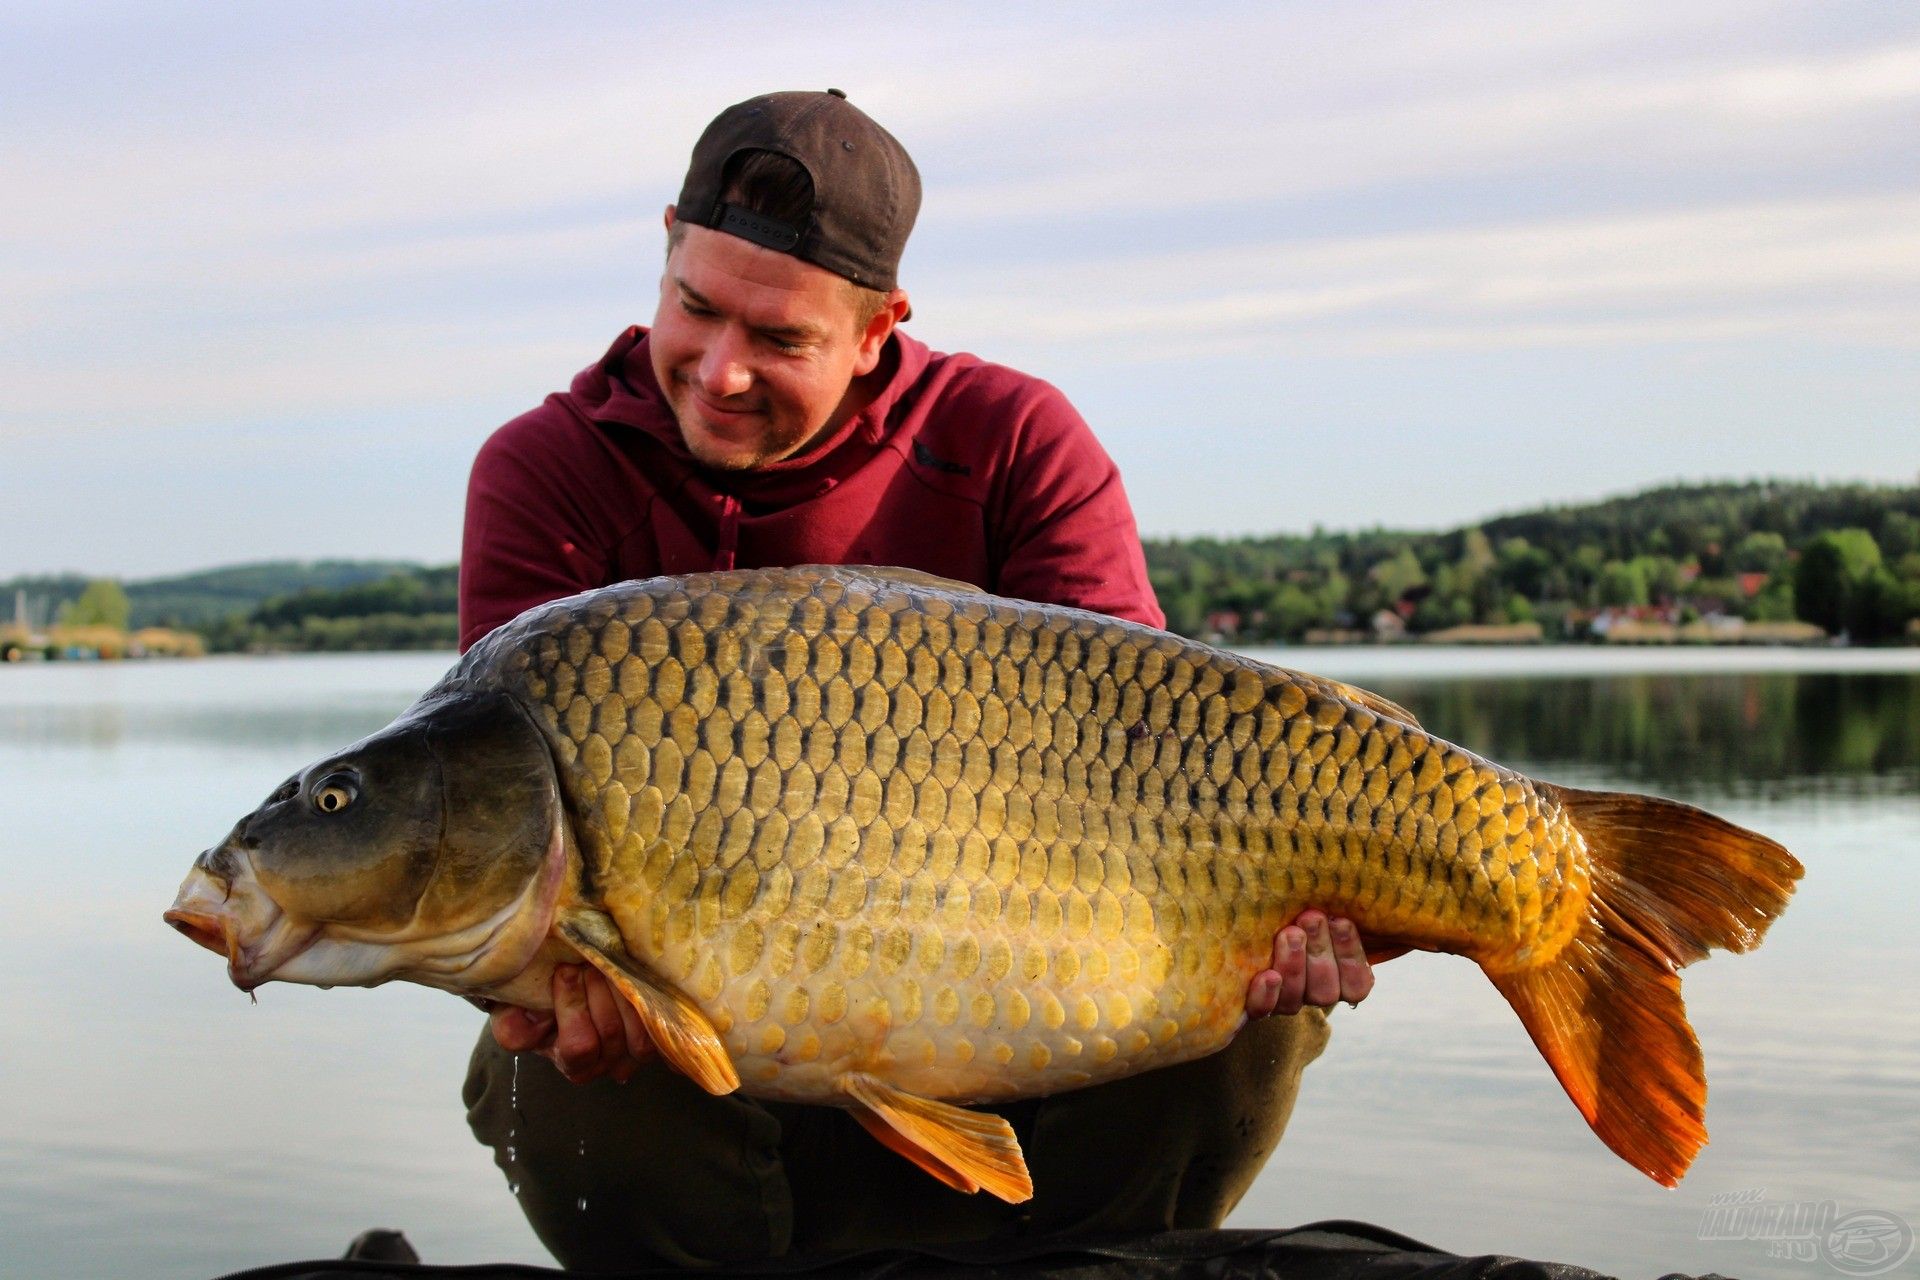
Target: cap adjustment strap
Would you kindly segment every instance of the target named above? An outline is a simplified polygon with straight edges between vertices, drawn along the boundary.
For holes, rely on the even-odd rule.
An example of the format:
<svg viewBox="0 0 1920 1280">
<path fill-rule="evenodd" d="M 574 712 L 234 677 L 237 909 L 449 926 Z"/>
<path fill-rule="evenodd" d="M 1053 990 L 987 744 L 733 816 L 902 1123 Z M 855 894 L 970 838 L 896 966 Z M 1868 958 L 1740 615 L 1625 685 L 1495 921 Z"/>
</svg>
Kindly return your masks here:
<svg viewBox="0 0 1920 1280">
<path fill-rule="evenodd" d="M 767 248 L 786 253 L 792 252 L 800 242 L 803 231 L 785 222 L 767 217 L 735 204 L 723 204 L 718 211 L 718 216 L 712 225 L 718 229 Z"/>
</svg>

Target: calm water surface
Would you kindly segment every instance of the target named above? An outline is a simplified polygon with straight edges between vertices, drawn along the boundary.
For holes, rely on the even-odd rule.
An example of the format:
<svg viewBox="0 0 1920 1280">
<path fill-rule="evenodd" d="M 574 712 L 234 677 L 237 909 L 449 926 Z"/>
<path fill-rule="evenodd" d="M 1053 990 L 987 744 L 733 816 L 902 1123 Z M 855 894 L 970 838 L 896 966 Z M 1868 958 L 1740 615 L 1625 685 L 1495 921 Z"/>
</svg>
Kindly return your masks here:
<svg viewBox="0 0 1920 1280">
<path fill-rule="evenodd" d="M 1920 652 L 1292 650 L 1263 656 L 1365 684 L 1413 709 L 1433 731 L 1552 781 L 1656 791 L 1702 804 L 1783 840 L 1810 868 L 1793 906 L 1756 954 L 1717 957 L 1688 971 L 1686 993 L 1714 1083 L 1707 1119 L 1714 1138 L 1679 1191 L 1656 1188 L 1593 1140 L 1500 997 L 1468 962 L 1420 954 L 1391 963 L 1363 1009 L 1338 1013 L 1332 1049 L 1309 1073 L 1291 1132 L 1232 1223 L 1279 1226 L 1332 1217 L 1368 1219 L 1461 1253 L 1510 1252 L 1649 1278 L 1673 1270 L 1787 1278 L 1836 1276 L 1827 1264 L 1770 1258 L 1764 1242 L 1699 1240 L 1702 1214 L 1714 1197 L 1742 1193 L 1920 1218 L 1920 948 Z M 0 668 L 0 885 L 10 910 L 0 938 L 0 994 L 10 1015 L 0 1043 L 0 1268 L 14 1274 L 197 1276 L 294 1257 L 333 1255 L 368 1225 L 403 1227 L 430 1262 L 546 1261 L 487 1156 L 466 1132 L 457 1092 L 480 1016 L 450 996 L 400 984 L 372 991 L 267 986 L 256 1006 L 227 986 L 216 962 L 159 923 L 187 864 L 294 768 L 383 724 L 445 669 L 445 655 L 406 655 Z"/>
</svg>

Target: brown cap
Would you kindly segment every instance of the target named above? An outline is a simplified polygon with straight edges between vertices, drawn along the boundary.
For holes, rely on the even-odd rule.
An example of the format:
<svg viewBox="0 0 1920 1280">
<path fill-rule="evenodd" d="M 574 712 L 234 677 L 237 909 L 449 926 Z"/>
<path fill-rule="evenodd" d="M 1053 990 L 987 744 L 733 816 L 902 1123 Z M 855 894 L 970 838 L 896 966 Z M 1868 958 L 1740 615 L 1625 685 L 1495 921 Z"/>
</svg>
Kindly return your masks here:
<svg viewBox="0 0 1920 1280">
<path fill-rule="evenodd" d="M 696 144 L 675 212 L 676 219 L 726 232 L 818 265 L 863 287 L 884 291 L 897 287 L 898 264 L 920 206 L 921 190 L 917 169 L 899 142 L 834 88 L 823 92 L 802 91 L 767 94 L 726 108 L 706 129 Z M 729 162 L 742 151 L 770 150 L 789 157 L 805 168 L 812 182 L 814 202 L 806 224 L 795 226 L 721 201 Z"/>
</svg>

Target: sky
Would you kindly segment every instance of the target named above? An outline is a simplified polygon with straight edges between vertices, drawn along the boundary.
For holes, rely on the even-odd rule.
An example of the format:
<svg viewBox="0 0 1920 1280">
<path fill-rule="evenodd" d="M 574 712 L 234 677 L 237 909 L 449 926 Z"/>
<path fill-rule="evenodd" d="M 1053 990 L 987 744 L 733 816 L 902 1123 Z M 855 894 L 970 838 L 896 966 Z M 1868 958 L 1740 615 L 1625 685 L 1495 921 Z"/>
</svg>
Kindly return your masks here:
<svg viewBox="0 0 1920 1280">
<path fill-rule="evenodd" d="M 904 142 L 922 172 L 926 199 L 902 269 L 921 341 L 1012 365 L 1063 387 L 1119 464 L 1145 535 L 1244 534 L 1369 526 L 1432 528 L 1681 480 L 1775 477 L 1914 483 L 1920 474 L 1920 5 L 1829 0 L 1225 4 L 983 6 L 944 4 L 46 4 L 0 0 L 0 573 L 70 570 L 140 577 L 263 558 L 456 558 L 466 468 L 488 432 L 566 383 L 656 305 L 662 222 L 700 128 L 725 105 L 770 89 L 839 87 Z"/>
</svg>

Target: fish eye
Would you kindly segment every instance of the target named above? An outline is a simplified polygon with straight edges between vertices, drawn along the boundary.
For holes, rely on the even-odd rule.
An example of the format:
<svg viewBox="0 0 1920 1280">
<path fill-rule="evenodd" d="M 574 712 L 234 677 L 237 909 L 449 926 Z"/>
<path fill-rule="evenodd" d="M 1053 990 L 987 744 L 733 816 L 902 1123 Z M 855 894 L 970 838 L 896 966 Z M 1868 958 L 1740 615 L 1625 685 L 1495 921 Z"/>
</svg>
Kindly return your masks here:
<svg viewBox="0 0 1920 1280">
<path fill-rule="evenodd" d="M 352 776 L 345 774 L 333 774 L 322 780 L 313 790 L 311 800 L 314 809 L 323 814 L 334 814 L 342 811 L 351 805 L 358 797 L 358 788 Z"/>
</svg>

